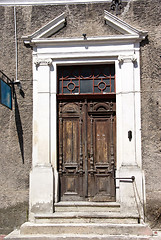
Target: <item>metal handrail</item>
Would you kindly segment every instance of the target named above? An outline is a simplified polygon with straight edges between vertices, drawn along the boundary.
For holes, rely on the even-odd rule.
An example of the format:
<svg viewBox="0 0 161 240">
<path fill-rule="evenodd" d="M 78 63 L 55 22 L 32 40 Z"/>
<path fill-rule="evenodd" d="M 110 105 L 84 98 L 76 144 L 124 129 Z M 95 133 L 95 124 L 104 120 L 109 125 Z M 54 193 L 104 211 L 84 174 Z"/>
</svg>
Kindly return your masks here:
<svg viewBox="0 0 161 240">
<path fill-rule="evenodd" d="M 116 180 L 120 180 L 120 182 L 125 182 L 134 184 L 133 185 L 133 190 L 136 204 L 138 213 L 139 215 L 139 224 L 140 222 L 141 217 L 142 219 L 141 215 L 138 202 L 137 198 L 138 198 L 141 205 L 143 209 L 144 219 L 143 219 L 145 222 L 145 210 L 144 206 L 145 207 L 141 200 L 137 187 L 135 179 L 135 176 L 131 176 L 133 177 L 111 177 Z"/>
</svg>

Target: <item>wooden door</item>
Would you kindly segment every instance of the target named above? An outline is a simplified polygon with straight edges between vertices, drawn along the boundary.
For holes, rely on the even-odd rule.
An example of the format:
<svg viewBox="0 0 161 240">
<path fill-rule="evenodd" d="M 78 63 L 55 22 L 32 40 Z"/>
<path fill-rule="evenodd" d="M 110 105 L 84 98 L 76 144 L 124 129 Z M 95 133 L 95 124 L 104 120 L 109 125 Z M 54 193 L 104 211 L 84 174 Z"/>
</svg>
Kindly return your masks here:
<svg viewBox="0 0 161 240">
<path fill-rule="evenodd" d="M 60 200 L 71 201 L 69 200 L 77 201 L 81 200 L 98 201 L 115 201 L 115 183 L 114 179 L 115 163 L 115 154 L 116 150 L 115 143 L 115 102 L 97 101 L 90 101 L 84 100 L 75 102 L 69 101 L 65 102 L 61 102 L 58 104 L 59 120 L 59 151 L 58 168 L 59 174 L 60 196 Z"/>
</svg>

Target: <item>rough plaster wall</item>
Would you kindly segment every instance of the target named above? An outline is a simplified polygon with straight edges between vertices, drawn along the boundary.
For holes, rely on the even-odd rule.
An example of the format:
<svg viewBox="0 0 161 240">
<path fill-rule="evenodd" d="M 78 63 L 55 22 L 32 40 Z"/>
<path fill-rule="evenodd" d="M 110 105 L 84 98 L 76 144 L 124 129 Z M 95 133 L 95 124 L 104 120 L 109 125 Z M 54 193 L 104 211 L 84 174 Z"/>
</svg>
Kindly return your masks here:
<svg viewBox="0 0 161 240">
<path fill-rule="evenodd" d="M 5 234 L 11 231 L 15 227 L 26 221 L 26 219 L 28 208 L 28 195 L 29 171 L 31 164 L 31 154 L 32 132 L 32 67 L 31 63 L 32 59 L 31 54 L 31 50 L 24 47 L 20 38 L 22 35 L 24 25 L 18 17 L 17 38 L 18 36 L 18 79 L 22 80 L 22 85 L 23 93 L 21 97 L 17 87 L 15 87 L 15 92 L 13 102 L 13 111 L 10 110 L 1 105 L 0 108 L 0 117 L 1 121 L 0 128 L 0 232 Z M 0 7 L 1 24 L 0 41 L 1 50 L 0 53 L 0 68 L 10 79 L 15 78 L 15 53 L 14 30 L 14 26 L 13 7 Z"/>
<path fill-rule="evenodd" d="M 148 38 L 141 43 L 141 103 L 142 107 L 141 111 L 142 123 L 142 150 L 143 168 L 145 172 L 146 190 L 147 205 L 146 209 L 147 213 L 147 220 L 151 222 L 151 227 L 161 227 L 161 186 L 160 182 L 161 170 L 161 81 L 160 77 L 161 51 L 161 10 L 160 1 L 156 0 L 144 0 L 140 1 L 130 1 L 127 6 L 128 12 L 126 8 L 120 17 L 124 20 L 135 27 L 143 30 L 148 31 Z"/>
<path fill-rule="evenodd" d="M 0 233 L 8 233 L 15 227 L 26 221 L 26 214 L 28 207 L 28 178 L 31 165 L 32 137 L 32 50 L 24 46 L 20 36 L 30 34 L 60 14 L 65 11 L 67 15 L 67 26 L 64 28 L 53 37 L 80 37 L 84 32 L 88 36 L 112 34 L 117 34 L 111 28 L 104 25 L 103 12 L 110 9 L 110 3 L 105 4 L 93 4 L 38 6 L 33 6 L 16 7 L 17 15 L 18 51 L 18 79 L 22 80 L 22 85 L 24 93 L 23 98 L 16 87 L 16 95 L 13 101 L 13 110 L 11 111 L 0 105 L 1 130 L 0 128 L 0 229 Z M 161 195 L 160 181 L 161 157 L 161 123 L 160 119 L 161 101 L 159 72 L 160 56 L 160 29 L 159 1 L 155 0 L 141 0 L 136 1 L 130 1 L 120 16 L 121 18 L 135 27 L 149 31 L 148 37 L 141 45 L 141 79 L 142 101 L 142 141 L 143 167 L 145 171 L 146 182 L 147 210 L 148 219 L 152 222 L 159 212 Z M 13 7 L 0 7 L 1 24 L 0 31 L 1 43 L 0 60 L 0 69 L 11 78 L 15 78 L 14 22 L 13 13 Z"/>
<path fill-rule="evenodd" d="M 62 29 L 51 37 L 53 38 L 58 37 L 82 37 L 82 33 L 86 33 L 88 38 L 88 36 L 100 36 L 107 35 L 120 34 L 120 33 L 109 26 L 105 25 L 104 16 L 104 10 L 110 10 L 110 5 L 111 4 L 108 3 L 104 4 L 87 4 L 69 5 L 71 4 L 58 6 L 33 6 L 32 11 L 32 30 L 31 28 L 29 32 L 26 31 L 26 35 L 33 32 L 33 29 L 36 30 L 39 28 L 64 12 L 66 13 L 67 25 Z M 39 15 L 37 14 L 40 13 Z"/>
<path fill-rule="evenodd" d="M 110 10 L 110 4 L 83 4 L 81 5 L 76 5 L 78 6 L 72 5 L 66 5 L 65 11 L 66 13 L 67 19 L 67 23 L 66 27 L 65 27 L 57 33 L 52 36 L 53 37 L 82 37 L 82 34 L 86 34 L 88 39 L 88 36 L 104 36 L 117 34 L 118 36 L 120 33 L 111 27 L 105 24 L 104 15 L 104 10 L 106 9 Z"/>
</svg>

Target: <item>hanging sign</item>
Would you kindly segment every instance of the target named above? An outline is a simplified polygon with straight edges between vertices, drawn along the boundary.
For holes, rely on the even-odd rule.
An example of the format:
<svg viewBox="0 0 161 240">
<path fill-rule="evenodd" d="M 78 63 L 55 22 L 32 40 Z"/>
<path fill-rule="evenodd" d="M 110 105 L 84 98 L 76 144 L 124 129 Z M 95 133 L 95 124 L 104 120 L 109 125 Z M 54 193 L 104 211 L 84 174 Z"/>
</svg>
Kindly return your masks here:
<svg viewBox="0 0 161 240">
<path fill-rule="evenodd" d="M 0 103 L 8 108 L 12 110 L 12 89 L 10 85 L 6 83 L 3 79 L 0 78 Z"/>
</svg>

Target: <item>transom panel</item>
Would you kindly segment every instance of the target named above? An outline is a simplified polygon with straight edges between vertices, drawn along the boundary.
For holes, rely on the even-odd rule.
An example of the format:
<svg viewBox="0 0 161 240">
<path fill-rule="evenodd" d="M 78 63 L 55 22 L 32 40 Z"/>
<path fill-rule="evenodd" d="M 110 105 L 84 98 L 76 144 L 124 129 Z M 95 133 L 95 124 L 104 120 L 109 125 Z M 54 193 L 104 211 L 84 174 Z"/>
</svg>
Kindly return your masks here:
<svg viewBox="0 0 161 240">
<path fill-rule="evenodd" d="M 82 94 L 106 94 L 115 93 L 115 65 L 113 64 L 102 64 L 100 65 L 89 65 L 67 66 L 58 66 L 58 94 L 61 95 Z"/>
</svg>

